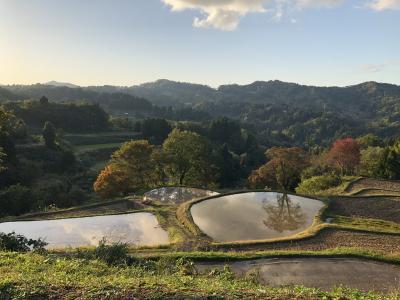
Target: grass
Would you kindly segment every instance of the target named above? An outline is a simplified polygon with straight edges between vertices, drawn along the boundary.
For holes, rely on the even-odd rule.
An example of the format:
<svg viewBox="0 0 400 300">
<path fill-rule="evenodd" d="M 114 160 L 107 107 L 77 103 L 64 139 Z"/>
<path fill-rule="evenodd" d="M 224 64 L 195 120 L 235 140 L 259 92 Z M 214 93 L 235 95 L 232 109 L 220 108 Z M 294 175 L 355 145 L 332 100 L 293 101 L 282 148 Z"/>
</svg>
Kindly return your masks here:
<svg viewBox="0 0 400 300">
<path fill-rule="evenodd" d="M 332 215 L 332 223 L 329 227 L 337 228 L 350 229 L 362 231 L 366 231 L 375 233 L 398 234 L 400 235 L 400 224 L 393 222 L 386 221 L 382 220 L 372 219 L 354 218 L 342 216 Z"/>
<path fill-rule="evenodd" d="M 75 146 L 75 149 L 77 153 L 81 153 L 91 151 L 103 149 L 116 149 L 120 147 L 121 145 L 121 143 L 107 143 L 105 144 L 95 144 L 83 145 Z"/>
<path fill-rule="evenodd" d="M 279 250 L 257 251 L 244 251 L 240 252 L 234 251 L 227 252 L 219 251 L 202 251 L 180 252 L 156 252 L 146 254 L 140 254 L 140 251 L 132 251 L 131 253 L 135 255 L 139 255 L 147 259 L 158 259 L 162 257 L 175 258 L 175 259 L 183 257 L 194 261 L 211 262 L 225 262 L 273 258 L 305 258 L 309 257 L 322 258 L 343 258 L 347 257 L 370 260 L 400 265 L 400 253 L 387 253 L 372 251 L 361 248 L 336 248 L 334 249 L 330 249 L 318 251 L 300 250 Z"/>
<path fill-rule="evenodd" d="M 69 142 L 73 145 L 77 146 L 78 145 L 93 145 L 97 144 L 118 143 L 122 143 L 131 140 L 135 140 L 140 138 L 142 134 L 128 131 L 111 131 L 109 132 L 101 132 L 85 134 L 66 134 L 63 138 Z"/>
<path fill-rule="evenodd" d="M 185 266 L 189 265 L 182 260 L 176 261 L 167 258 L 158 262 L 143 261 L 141 265 L 129 266 L 110 266 L 97 260 L 80 259 L 71 257 L 63 257 L 55 255 L 41 255 L 30 253 L 25 254 L 11 253 L 0 253 L 0 299 L 45 299 L 49 298 L 76 299 L 181 299 L 185 298 L 218 299 L 226 298 L 231 299 L 353 299 L 396 299 L 399 295 L 398 293 L 384 296 L 370 292 L 366 293 L 351 289 L 341 288 L 326 292 L 316 289 L 297 286 L 289 287 L 273 288 L 261 285 L 257 281 L 246 278 L 236 278 L 229 269 L 213 274 L 197 274 Z"/>
</svg>

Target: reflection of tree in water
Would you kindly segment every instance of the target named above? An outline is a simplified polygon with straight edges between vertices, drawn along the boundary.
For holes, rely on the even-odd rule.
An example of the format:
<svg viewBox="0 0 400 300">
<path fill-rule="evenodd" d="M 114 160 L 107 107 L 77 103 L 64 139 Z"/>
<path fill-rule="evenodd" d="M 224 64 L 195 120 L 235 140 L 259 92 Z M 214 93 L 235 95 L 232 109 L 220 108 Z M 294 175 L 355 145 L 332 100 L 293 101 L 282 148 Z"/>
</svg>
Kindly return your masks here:
<svg viewBox="0 0 400 300">
<path fill-rule="evenodd" d="M 278 232 L 282 232 L 286 230 L 295 230 L 299 228 L 304 225 L 306 221 L 306 217 L 302 210 L 300 204 L 293 204 L 291 200 L 287 194 L 277 194 L 277 205 L 275 204 L 268 203 L 266 199 L 263 202 L 263 207 L 269 217 L 265 220 L 263 222 L 265 226 Z"/>
</svg>

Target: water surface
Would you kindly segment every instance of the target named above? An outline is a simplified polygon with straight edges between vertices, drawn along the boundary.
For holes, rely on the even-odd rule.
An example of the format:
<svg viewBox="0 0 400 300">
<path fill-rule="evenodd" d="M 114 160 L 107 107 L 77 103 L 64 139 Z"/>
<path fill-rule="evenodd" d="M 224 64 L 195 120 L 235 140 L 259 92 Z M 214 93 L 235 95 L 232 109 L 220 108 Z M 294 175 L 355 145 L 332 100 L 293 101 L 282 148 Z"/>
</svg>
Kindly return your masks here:
<svg viewBox="0 0 400 300">
<path fill-rule="evenodd" d="M 122 242 L 137 245 L 149 245 L 167 244 L 169 240 L 167 232 L 161 228 L 155 216 L 149 213 L 131 213 L 133 214 L 114 215 L 66 219 L 52 220 L 11 222 L 0 223 L 0 232 L 9 233 L 13 231 L 32 239 L 44 238 L 48 244 L 48 248 L 74 247 L 96 245 L 104 237 L 110 242 Z"/>
<path fill-rule="evenodd" d="M 208 197 L 213 195 L 217 195 L 218 193 L 211 191 L 197 188 L 185 187 L 164 187 L 149 191 L 144 194 L 145 199 L 156 201 L 168 202 L 178 204 L 188 201 L 200 198 Z"/>
<path fill-rule="evenodd" d="M 201 230 L 216 241 L 224 242 L 267 239 L 290 236 L 305 230 L 311 226 L 314 218 L 319 211 L 323 208 L 324 204 L 320 201 L 308 198 L 272 192 L 251 192 L 246 193 L 223 196 L 208 200 L 203 201 L 192 206 L 191 213 L 194 221 Z"/>
<path fill-rule="evenodd" d="M 368 291 L 373 290 L 381 292 L 386 292 L 393 291 L 400 288 L 400 267 L 395 265 L 364 260 L 357 259 L 337 258 L 301 258 L 297 259 L 263 259 L 229 263 L 231 270 L 235 273 L 240 276 L 244 275 L 249 272 L 258 272 L 262 283 L 270 286 L 303 285 L 307 287 L 320 288 L 324 290 L 329 290 L 336 286 L 343 285 L 353 288 Z M 195 266 L 202 272 L 216 268 L 223 268 L 224 264 L 206 263 L 199 263 Z"/>
</svg>

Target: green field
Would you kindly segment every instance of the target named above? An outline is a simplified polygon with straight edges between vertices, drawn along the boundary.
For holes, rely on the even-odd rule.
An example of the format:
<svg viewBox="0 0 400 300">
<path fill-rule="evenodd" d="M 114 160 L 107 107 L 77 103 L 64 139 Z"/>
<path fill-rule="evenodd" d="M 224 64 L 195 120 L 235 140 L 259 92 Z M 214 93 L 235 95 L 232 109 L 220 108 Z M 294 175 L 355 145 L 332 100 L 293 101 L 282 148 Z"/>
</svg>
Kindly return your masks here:
<svg viewBox="0 0 400 300">
<path fill-rule="evenodd" d="M 80 145 L 90 145 L 107 144 L 111 144 L 122 143 L 127 141 L 140 139 L 141 135 L 140 133 L 131 132 L 127 131 L 114 131 L 110 132 L 104 132 L 85 134 L 66 134 L 63 138 L 73 145 L 75 146 Z"/>
</svg>

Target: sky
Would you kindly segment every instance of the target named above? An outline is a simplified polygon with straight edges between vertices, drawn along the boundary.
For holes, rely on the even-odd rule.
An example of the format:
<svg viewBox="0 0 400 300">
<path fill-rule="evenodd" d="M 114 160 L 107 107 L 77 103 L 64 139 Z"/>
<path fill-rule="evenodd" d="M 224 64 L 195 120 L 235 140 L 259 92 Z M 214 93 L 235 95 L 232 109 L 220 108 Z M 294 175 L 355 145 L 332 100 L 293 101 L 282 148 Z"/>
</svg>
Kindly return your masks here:
<svg viewBox="0 0 400 300">
<path fill-rule="evenodd" d="M 311 85 L 330 86 L 334 85 L 345 86 L 367 81 L 374 81 L 400 84 L 400 0 L 162 0 L 0 0 L 0 84 L 31 84 L 53 80 L 81 85 L 113 85 L 130 86 L 163 78 L 172 80 L 205 84 L 215 87 L 219 85 L 232 83 L 245 84 L 258 80 L 279 80 Z"/>
</svg>

